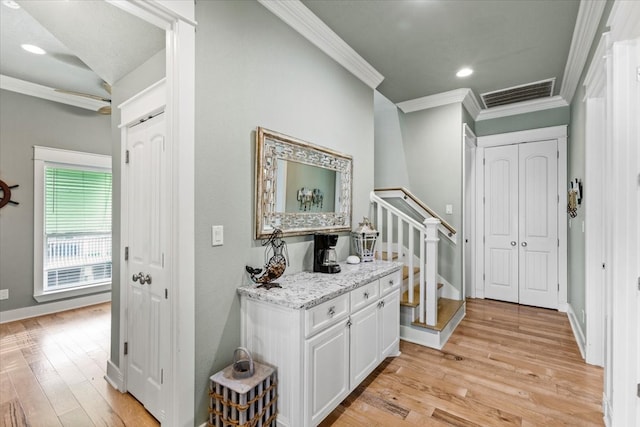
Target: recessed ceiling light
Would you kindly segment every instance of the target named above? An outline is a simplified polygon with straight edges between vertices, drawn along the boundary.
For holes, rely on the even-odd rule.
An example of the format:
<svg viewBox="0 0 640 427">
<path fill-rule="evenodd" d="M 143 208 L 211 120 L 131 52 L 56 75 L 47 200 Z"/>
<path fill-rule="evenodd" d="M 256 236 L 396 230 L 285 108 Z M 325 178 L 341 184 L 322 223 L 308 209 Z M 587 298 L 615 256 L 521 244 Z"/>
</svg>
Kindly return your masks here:
<svg viewBox="0 0 640 427">
<path fill-rule="evenodd" d="M 22 44 L 21 47 L 28 52 L 39 55 L 43 55 L 47 53 L 46 52 L 45 50 L 37 46 L 29 44 Z"/>
<path fill-rule="evenodd" d="M 2 3 L 4 5 L 12 9 L 20 9 L 20 5 L 14 1 L 12 0 L 3 0 Z"/>
<path fill-rule="evenodd" d="M 470 68 L 466 67 L 461 69 L 456 73 L 457 78 L 458 77 L 465 77 L 470 76 L 473 72 L 474 71 Z"/>
</svg>

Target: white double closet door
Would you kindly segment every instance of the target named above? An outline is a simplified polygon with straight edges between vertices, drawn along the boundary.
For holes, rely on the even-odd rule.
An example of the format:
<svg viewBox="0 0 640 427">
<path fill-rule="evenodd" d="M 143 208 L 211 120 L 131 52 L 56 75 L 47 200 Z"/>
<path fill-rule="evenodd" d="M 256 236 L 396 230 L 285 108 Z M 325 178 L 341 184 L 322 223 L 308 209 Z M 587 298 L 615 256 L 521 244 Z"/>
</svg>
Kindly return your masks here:
<svg viewBox="0 0 640 427">
<path fill-rule="evenodd" d="M 484 220 L 485 244 L 484 248 L 485 272 L 485 298 L 494 299 L 547 308 L 558 308 L 559 283 L 558 276 L 558 140 L 545 141 L 486 148 L 484 166 Z"/>
</svg>

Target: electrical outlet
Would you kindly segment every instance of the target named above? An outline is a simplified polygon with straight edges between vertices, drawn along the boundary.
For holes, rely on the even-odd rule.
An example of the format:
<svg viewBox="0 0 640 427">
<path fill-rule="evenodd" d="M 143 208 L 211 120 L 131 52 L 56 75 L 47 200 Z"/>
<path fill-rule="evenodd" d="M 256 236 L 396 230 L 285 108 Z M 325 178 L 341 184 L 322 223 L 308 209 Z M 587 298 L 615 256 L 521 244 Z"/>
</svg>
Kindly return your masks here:
<svg viewBox="0 0 640 427">
<path fill-rule="evenodd" d="M 9 290 L 7 289 L 1 289 L 0 292 L 0 300 L 4 300 L 9 299 Z"/>
</svg>

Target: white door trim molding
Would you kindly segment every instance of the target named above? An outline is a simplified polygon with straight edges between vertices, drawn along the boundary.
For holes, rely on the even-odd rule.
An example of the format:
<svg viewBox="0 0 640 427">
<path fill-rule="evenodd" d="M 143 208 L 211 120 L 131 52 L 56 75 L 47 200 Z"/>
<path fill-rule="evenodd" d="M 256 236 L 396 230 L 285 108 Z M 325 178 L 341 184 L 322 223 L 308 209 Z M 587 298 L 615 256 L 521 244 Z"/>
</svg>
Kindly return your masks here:
<svg viewBox="0 0 640 427">
<path fill-rule="evenodd" d="M 462 273 L 463 281 L 461 292 L 463 301 L 466 297 L 474 298 L 476 297 L 475 277 L 475 273 L 476 254 L 475 247 L 476 225 L 475 221 L 476 217 L 476 196 L 477 192 L 476 171 L 476 161 L 477 137 L 467 123 L 463 123 L 462 128 L 462 160 L 463 164 L 462 173 L 463 190 L 462 205 L 463 219 L 462 241 L 463 245 L 462 256 L 462 263 L 463 269 Z M 469 166 L 471 179 L 470 188 L 466 187 L 468 166 Z M 470 150 L 471 158 L 471 165 L 466 164 L 466 152 Z M 467 277 L 466 270 L 467 272 L 466 263 L 471 263 L 471 277 Z M 469 248 L 469 259 L 467 259 L 466 252 L 467 245 L 471 245 Z M 467 292 L 467 281 L 471 281 L 471 285 Z M 464 230 L 467 224 L 471 230 Z M 467 196 L 469 196 L 469 206 L 467 206 Z M 466 241 L 468 236 L 470 242 Z"/>
<path fill-rule="evenodd" d="M 193 171 L 195 139 L 194 135 L 195 113 L 195 6 L 193 2 L 160 0 L 152 2 L 142 2 L 135 0 L 106 0 L 110 3 L 166 31 L 166 74 L 167 96 L 166 102 L 168 158 L 171 165 L 170 182 L 171 223 L 170 248 L 173 258 L 171 277 L 174 295 L 170 299 L 170 321 L 171 375 L 164 379 L 168 390 L 165 421 L 167 425 L 193 425 L 195 404 L 195 316 L 195 267 L 194 263 L 195 231 L 194 175 Z M 119 355 L 124 355 L 124 337 L 126 333 L 126 292 L 121 292 Z"/>
</svg>

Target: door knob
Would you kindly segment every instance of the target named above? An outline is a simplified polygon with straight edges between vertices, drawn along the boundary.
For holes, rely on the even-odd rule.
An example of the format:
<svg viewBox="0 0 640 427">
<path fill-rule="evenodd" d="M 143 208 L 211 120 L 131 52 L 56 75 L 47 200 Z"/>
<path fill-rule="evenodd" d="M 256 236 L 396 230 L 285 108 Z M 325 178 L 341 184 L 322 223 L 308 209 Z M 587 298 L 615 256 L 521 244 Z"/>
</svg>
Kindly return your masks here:
<svg viewBox="0 0 640 427">
<path fill-rule="evenodd" d="M 522 241 L 521 246 L 526 247 L 527 246 L 527 242 L 523 242 Z"/>
<path fill-rule="evenodd" d="M 516 246 L 517 244 L 517 242 L 515 241 L 511 241 L 511 246 Z"/>
<path fill-rule="evenodd" d="M 139 274 L 134 274 L 132 277 L 133 282 L 140 281 L 141 284 L 144 284 L 144 276 L 142 272 L 137 273 Z"/>
<path fill-rule="evenodd" d="M 145 277 L 141 278 L 141 284 L 145 284 L 145 283 L 150 285 L 152 283 L 152 279 L 150 275 L 148 273 Z"/>
</svg>

